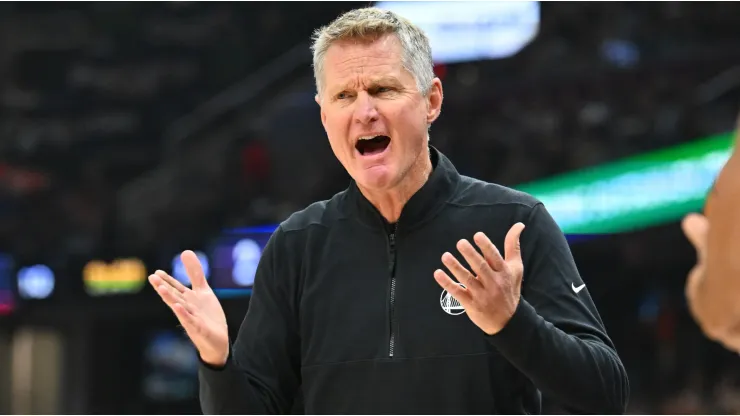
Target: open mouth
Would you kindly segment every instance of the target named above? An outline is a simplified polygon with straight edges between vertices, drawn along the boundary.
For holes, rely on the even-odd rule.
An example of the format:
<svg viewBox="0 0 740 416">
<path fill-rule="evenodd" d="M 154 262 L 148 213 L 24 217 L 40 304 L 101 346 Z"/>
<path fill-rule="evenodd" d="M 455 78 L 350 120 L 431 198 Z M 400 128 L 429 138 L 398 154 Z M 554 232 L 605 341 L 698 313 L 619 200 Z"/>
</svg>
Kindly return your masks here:
<svg viewBox="0 0 740 416">
<path fill-rule="evenodd" d="M 379 154 L 383 152 L 388 146 L 390 142 L 390 137 L 381 135 L 367 138 L 362 138 L 358 140 L 355 147 L 362 156 L 367 156 Z"/>
</svg>

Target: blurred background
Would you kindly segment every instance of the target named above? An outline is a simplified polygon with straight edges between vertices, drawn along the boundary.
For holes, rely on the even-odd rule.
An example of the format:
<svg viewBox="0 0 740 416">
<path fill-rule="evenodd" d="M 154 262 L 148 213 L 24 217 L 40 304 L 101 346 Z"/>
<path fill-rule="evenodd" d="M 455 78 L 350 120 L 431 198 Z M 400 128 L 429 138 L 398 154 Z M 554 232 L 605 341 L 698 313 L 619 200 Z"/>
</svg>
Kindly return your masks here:
<svg viewBox="0 0 740 416">
<path fill-rule="evenodd" d="M 349 178 L 330 151 L 315 102 L 309 45 L 310 32 L 344 12 L 370 3 L 190 3 L 1 3 L 0 8 L 0 413 L 198 414 L 196 354 L 172 315 L 144 280 L 157 268 L 185 278 L 175 256 L 184 249 L 198 250 L 225 308 L 234 333 L 247 310 L 254 271 L 262 249 L 274 226 L 293 212 L 346 188 Z M 631 385 L 630 413 L 740 413 L 740 358 L 703 337 L 687 312 L 682 285 L 695 257 L 677 222 L 688 212 L 701 209 L 705 193 L 727 156 L 740 108 L 740 7 L 736 2 L 524 3 L 381 3 L 420 25 L 429 34 L 446 95 L 442 115 L 431 130 L 431 142 L 450 157 L 462 174 L 528 191 L 543 201 L 570 239 L 574 256 L 628 372 Z M 546 399 L 547 410 L 557 411 L 557 404 Z"/>
</svg>

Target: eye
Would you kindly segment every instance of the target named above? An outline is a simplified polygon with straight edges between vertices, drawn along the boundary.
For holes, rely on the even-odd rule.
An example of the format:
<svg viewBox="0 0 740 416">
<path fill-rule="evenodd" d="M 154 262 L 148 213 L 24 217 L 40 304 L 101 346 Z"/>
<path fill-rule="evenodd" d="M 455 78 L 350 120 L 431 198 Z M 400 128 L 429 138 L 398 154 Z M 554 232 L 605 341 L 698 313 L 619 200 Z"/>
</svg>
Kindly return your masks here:
<svg viewBox="0 0 740 416">
<path fill-rule="evenodd" d="M 349 94 L 346 92 L 342 92 L 338 94 L 337 93 L 336 98 L 338 100 L 343 100 L 349 98 Z"/>
<path fill-rule="evenodd" d="M 392 89 L 389 87 L 378 87 L 376 91 L 377 93 L 381 93 L 390 92 Z"/>
</svg>

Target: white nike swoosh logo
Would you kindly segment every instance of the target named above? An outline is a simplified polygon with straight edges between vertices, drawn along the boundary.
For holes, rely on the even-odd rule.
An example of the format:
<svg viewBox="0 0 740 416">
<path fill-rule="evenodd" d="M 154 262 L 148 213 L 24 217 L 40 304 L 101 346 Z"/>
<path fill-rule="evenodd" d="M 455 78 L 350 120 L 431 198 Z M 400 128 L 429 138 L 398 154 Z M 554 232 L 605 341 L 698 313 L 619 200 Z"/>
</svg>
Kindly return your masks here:
<svg viewBox="0 0 740 416">
<path fill-rule="evenodd" d="M 585 284 L 580 285 L 582 286 L 576 287 L 572 282 L 572 289 L 576 294 L 580 292 L 585 286 Z"/>
</svg>

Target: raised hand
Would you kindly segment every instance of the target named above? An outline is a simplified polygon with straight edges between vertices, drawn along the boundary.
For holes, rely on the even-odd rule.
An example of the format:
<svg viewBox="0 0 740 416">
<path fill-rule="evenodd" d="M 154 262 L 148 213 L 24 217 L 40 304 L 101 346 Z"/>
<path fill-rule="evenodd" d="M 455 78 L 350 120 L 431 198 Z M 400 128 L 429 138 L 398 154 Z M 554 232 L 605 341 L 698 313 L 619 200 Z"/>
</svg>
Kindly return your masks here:
<svg viewBox="0 0 740 416">
<path fill-rule="evenodd" d="M 704 277 L 705 267 L 707 254 L 706 250 L 709 225 L 707 218 L 700 214 L 689 214 L 682 220 L 682 228 L 687 238 L 697 251 L 697 262 L 690 272 L 685 287 L 685 291 L 692 314 L 696 315 L 697 312 L 693 309 L 698 291 Z"/>
<path fill-rule="evenodd" d="M 519 239 L 525 225 L 517 222 L 508 232 L 505 239 L 505 258 L 503 258 L 496 247 L 483 232 L 475 233 L 474 241 L 484 255 L 479 254 L 467 240 L 460 240 L 457 244 L 457 248 L 470 266 L 472 273 L 467 269 L 448 251 L 442 255 L 442 262 L 464 287 L 456 283 L 442 270 L 436 270 L 434 274 L 436 281 L 464 307 L 469 318 L 488 335 L 496 334 L 504 328 L 515 312 L 520 300 L 523 267 Z"/>
<path fill-rule="evenodd" d="M 149 276 L 149 281 L 163 300 L 173 311 L 198 351 L 203 361 L 214 366 L 221 366 L 226 363 L 229 352 L 228 328 L 224 311 L 215 294 L 206 281 L 201 264 L 195 253 L 189 250 L 183 252 L 181 257 L 191 284 L 192 288 L 188 288 L 171 276 L 160 270 Z"/>
</svg>

